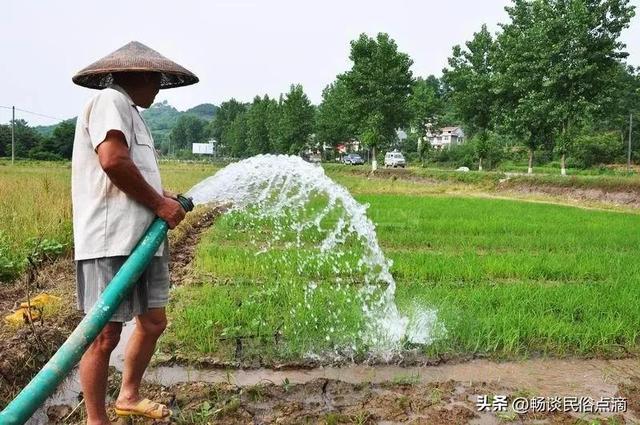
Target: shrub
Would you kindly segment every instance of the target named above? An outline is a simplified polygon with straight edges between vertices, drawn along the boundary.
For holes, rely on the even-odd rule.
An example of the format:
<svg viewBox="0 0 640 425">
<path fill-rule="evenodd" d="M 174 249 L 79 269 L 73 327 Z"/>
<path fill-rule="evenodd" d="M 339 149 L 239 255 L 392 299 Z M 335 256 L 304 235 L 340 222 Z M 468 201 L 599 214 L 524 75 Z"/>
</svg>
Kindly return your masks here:
<svg viewBox="0 0 640 425">
<path fill-rule="evenodd" d="M 619 132 L 606 132 L 587 135 L 582 135 L 576 138 L 573 145 L 572 153 L 567 164 L 580 168 L 587 168 L 596 165 L 613 163 L 617 159 L 623 155 L 623 145 L 620 140 Z"/>
<path fill-rule="evenodd" d="M 64 251 L 64 247 L 65 245 L 53 239 L 42 239 L 34 237 L 29 239 L 27 242 L 28 256 L 36 263 L 51 260 L 61 255 Z"/>
<path fill-rule="evenodd" d="M 472 142 L 468 142 L 440 150 L 434 150 L 430 152 L 431 160 L 434 162 L 456 168 L 462 166 L 466 166 L 472 169 L 477 166 L 477 154 Z"/>
</svg>

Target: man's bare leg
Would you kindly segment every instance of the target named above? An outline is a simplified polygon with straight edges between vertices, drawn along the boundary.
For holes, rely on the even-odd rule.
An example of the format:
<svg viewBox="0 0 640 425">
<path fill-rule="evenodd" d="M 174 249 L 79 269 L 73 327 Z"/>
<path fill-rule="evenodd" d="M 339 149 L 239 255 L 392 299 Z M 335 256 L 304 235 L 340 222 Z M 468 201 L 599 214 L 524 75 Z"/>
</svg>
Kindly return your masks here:
<svg viewBox="0 0 640 425">
<path fill-rule="evenodd" d="M 150 309 L 144 314 L 137 316 L 135 329 L 126 347 L 121 389 L 116 404 L 117 408 L 124 409 L 133 408 L 142 398 L 139 393 L 140 386 L 143 375 L 155 350 L 157 340 L 166 328 L 167 321 L 164 307 L 163 308 Z M 162 413 L 170 413 L 167 411 Z"/>
<path fill-rule="evenodd" d="M 85 405 L 87 413 L 87 425 L 102 425 L 111 424 L 107 415 L 105 403 L 108 374 L 109 361 L 111 353 L 116 347 L 119 340 L 122 327 L 122 323 L 116 322 L 109 322 L 101 332 L 82 357 L 79 368 L 80 376 L 80 380 L 83 392 Z"/>
</svg>

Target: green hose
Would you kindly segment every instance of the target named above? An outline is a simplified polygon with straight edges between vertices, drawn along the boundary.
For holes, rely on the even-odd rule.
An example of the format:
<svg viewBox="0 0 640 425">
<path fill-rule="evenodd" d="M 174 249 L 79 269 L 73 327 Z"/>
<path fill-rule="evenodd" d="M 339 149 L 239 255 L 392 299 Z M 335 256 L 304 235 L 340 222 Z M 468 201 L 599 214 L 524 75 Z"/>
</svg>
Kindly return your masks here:
<svg viewBox="0 0 640 425">
<path fill-rule="evenodd" d="M 57 387 L 79 361 L 85 351 L 100 333 L 123 300 L 131 291 L 141 275 L 166 237 L 168 229 L 167 222 L 157 217 L 149 227 L 119 271 L 105 289 L 96 303 L 65 342 L 31 381 L 0 414 L 0 425 L 21 425 L 25 423 L 50 395 L 54 393 Z M 178 200 L 186 212 L 191 211 L 194 207 L 191 200 L 182 196 L 178 196 Z"/>
</svg>

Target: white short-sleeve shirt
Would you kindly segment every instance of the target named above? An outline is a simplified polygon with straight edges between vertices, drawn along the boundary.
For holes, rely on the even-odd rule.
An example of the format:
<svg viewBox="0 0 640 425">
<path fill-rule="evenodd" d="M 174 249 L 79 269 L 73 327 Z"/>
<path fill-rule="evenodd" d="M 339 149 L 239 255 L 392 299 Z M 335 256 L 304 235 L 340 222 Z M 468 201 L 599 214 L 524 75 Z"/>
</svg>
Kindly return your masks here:
<svg viewBox="0 0 640 425">
<path fill-rule="evenodd" d="M 148 128 L 128 94 L 120 86 L 114 85 L 100 91 L 86 104 L 77 120 L 74 140 L 72 160 L 72 194 L 75 255 L 76 260 L 129 255 L 155 217 L 153 212 L 127 195 L 113 184 L 100 165 L 96 150 L 99 144 L 103 142 L 109 130 L 119 130 L 124 134 L 132 159 L 144 178 L 158 193 L 162 194 L 162 186 L 153 139 Z M 165 248 L 163 244 L 155 255 L 160 256 Z"/>
</svg>

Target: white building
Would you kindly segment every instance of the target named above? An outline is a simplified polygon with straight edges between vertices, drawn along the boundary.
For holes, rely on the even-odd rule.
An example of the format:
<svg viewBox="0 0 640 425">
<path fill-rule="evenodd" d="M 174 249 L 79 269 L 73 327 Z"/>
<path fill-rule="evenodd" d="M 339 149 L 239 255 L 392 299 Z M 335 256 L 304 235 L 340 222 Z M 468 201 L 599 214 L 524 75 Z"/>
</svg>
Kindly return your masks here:
<svg viewBox="0 0 640 425">
<path fill-rule="evenodd" d="M 363 148 L 361 142 L 357 139 L 353 138 L 348 140 L 344 141 L 336 146 L 339 154 L 343 154 L 341 153 L 360 152 Z"/>
<path fill-rule="evenodd" d="M 204 143 L 192 143 L 192 154 L 212 155 L 216 155 L 217 151 L 217 140 L 212 139 Z"/>
<path fill-rule="evenodd" d="M 461 127 L 452 126 L 454 127 L 444 127 L 435 132 L 431 132 L 427 133 L 427 137 L 432 147 L 437 150 L 440 150 L 444 148 L 449 148 L 458 144 L 464 143 L 464 133 Z"/>
</svg>

